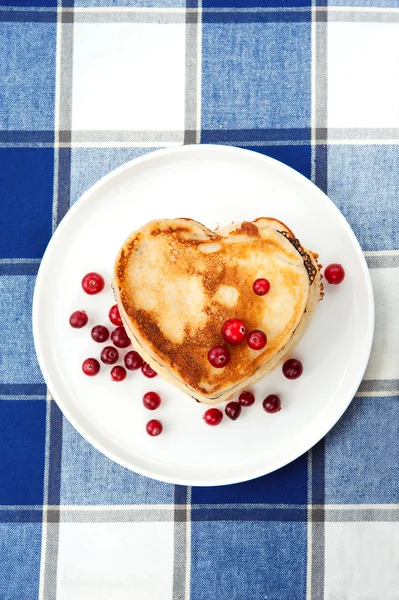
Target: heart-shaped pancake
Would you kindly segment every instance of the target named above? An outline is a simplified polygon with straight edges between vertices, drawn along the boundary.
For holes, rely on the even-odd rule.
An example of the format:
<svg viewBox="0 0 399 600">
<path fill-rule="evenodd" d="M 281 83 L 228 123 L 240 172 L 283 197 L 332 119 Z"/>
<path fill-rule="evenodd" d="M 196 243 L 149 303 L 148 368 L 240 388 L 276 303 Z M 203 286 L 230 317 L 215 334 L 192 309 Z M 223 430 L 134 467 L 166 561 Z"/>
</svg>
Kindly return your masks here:
<svg viewBox="0 0 399 600">
<path fill-rule="evenodd" d="M 134 347 L 159 374 L 191 396 L 206 404 L 214 404 L 230 398 L 271 370 L 290 353 L 306 329 L 320 296 L 320 274 L 315 255 L 303 248 L 289 229 L 278 220 L 262 218 L 254 221 L 231 225 L 214 233 L 198 222 L 188 219 L 161 220 L 151 222 L 133 233 L 121 248 L 115 264 L 114 291 L 125 327 Z M 246 342 L 229 347 L 231 360 L 224 368 L 213 368 L 208 359 L 208 351 L 214 346 L 225 345 L 221 333 L 222 325 L 231 318 L 242 319 L 248 331 L 259 329 L 267 335 L 267 345 L 260 351 L 251 349 Z M 270 291 L 262 297 L 253 292 L 253 282 L 260 277 L 270 281 Z"/>
</svg>

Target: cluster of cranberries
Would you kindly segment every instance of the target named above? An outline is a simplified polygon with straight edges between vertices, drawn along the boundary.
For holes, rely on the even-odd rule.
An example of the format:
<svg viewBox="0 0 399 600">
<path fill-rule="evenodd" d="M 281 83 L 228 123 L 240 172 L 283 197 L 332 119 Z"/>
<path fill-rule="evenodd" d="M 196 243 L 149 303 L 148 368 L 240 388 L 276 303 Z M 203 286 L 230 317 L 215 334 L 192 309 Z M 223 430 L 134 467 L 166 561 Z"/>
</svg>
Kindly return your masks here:
<svg viewBox="0 0 399 600">
<path fill-rule="evenodd" d="M 255 402 L 255 397 L 253 393 L 249 391 L 243 391 L 239 396 L 237 401 L 232 401 L 227 404 L 225 408 L 225 415 L 233 421 L 237 420 L 241 413 L 242 407 L 251 407 Z M 284 363 L 282 369 L 283 373 L 287 379 L 297 379 L 303 373 L 303 367 L 301 362 L 297 359 L 291 358 Z M 281 402 L 279 397 L 274 394 L 270 394 L 263 400 L 262 405 L 265 412 L 272 414 L 281 410 Z M 203 416 L 204 420 L 208 425 L 215 426 L 220 424 L 223 418 L 223 412 L 217 408 L 211 408 L 206 411 Z"/>
<path fill-rule="evenodd" d="M 130 346 L 131 342 L 123 325 L 118 306 L 114 304 L 109 311 L 108 317 L 110 322 L 117 327 L 110 333 L 108 328 L 103 325 L 95 325 L 91 330 L 91 337 L 95 342 L 104 344 L 110 337 L 113 345 L 108 345 L 102 348 L 100 355 L 100 361 L 106 365 L 114 365 L 110 372 L 111 381 L 120 382 L 126 378 L 127 370 L 132 371 L 140 369 L 146 378 L 154 378 L 158 374 L 143 359 L 138 352 L 131 350 L 123 356 L 124 366 L 114 364 L 119 360 L 119 351 Z M 82 288 L 87 294 L 92 295 L 100 293 L 104 288 L 104 279 L 100 274 L 92 272 L 84 276 L 82 280 Z M 81 309 L 72 313 L 68 321 L 72 328 L 82 328 L 88 324 L 88 314 Z M 84 374 L 91 377 L 97 375 L 100 370 L 100 362 L 95 358 L 88 358 L 83 361 L 82 370 Z M 159 395 L 154 392 L 149 392 L 143 396 L 143 405 L 150 410 L 155 410 L 159 406 L 161 401 Z M 156 436 L 162 432 L 162 424 L 156 420 L 152 420 L 147 423 L 146 429 L 149 435 Z"/>
<path fill-rule="evenodd" d="M 267 335 L 262 331 L 257 329 L 250 331 L 247 335 L 247 330 L 243 321 L 237 318 L 232 318 L 225 322 L 222 327 L 221 332 L 222 338 L 227 344 L 234 345 L 239 345 L 245 340 L 250 348 L 257 351 L 261 350 L 266 346 L 267 340 Z M 211 365 L 216 368 L 224 368 L 230 361 L 230 351 L 225 345 L 217 345 L 210 349 L 208 353 L 208 359 Z M 270 289 L 270 282 L 266 279 L 260 278 L 255 281 L 253 285 L 253 290 L 257 295 L 262 296 L 268 293 Z"/>
</svg>

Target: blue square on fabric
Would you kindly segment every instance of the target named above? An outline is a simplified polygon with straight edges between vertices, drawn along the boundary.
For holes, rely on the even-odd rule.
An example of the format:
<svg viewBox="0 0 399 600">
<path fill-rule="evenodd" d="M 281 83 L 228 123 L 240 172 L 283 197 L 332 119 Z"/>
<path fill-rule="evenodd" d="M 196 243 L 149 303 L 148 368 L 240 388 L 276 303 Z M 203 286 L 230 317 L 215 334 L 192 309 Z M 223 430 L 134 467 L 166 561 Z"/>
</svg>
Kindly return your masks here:
<svg viewBox="0 0 399 600">
<path fill-rule="evenodd" d="M 247 504 L 306 504 L 307 500 L 307 455 L 302 456 L 284 467 L 263 477 L 238 484 L 216 487 L 192 487 L 192 504 L 221 504 L 226 505 L 242 503 Z"/>
<path fill-rule="evenodd" d="M 298 137 L 297 129 L 310 128 L 311 100 L 311 27 L 309 22 L 234 22 L 228 22 L 228 13 L 203 13 L 202 90 L 202 127 L 205 131 L 200 140 L 206 141 L 206 130 L 218 131 L 245 130 L 247 135 L 243 140 L 261 139 L 267 141 L 268 130 L 284 130 L 288 137 L 294 139 Z M 262 13 L 249 13 L 261 20 Z M 294 130 L 291 137 L 289 130 Z"/>
<path fill-rule="evenodd" d="M 192 523 L 191 538 L 191 597 L 197 600 L 207 600 L 215 598 L 219 600 L 262 600 L 266 598 L 276 600 L 305 600 L 306 588 L 307 524 L 291 522 L 236 522 L 206 521 Z"/>
<path fill-rule="evenodd" d="M 61 504 L 101 505 L 122 504 L 173 504 L 174 498 L 175 486 L 142 476 L 119 465 L 106 457 L 85 440 L 72 426 L 67 420 L 63 419 L 61 482 Z"/>
<path fill-rule="evenodd" d="M 57 8 L 57 0 L 7 0 L 7 6 L 26 7 L 30 8 L 33 7 L 52 7 Z M 27 16 L 26 20 L 29 21 L 29 19 Z M 65 1 L 62 5 L 65 6 Z M 55 19 L 56 21 L 56 16 Z M 55 12 L 56 15 L 56 11 Z"/>
<path fill-rule="evenodd" d="M 399 433 L 399 397 L 356 397 L 343 417 L 326 437 L 325 452 L 325 499 L 327 503 L 338 504 L 382 504 L 399 503 L 399 449 L 398 445 Z"/>
<path fill-rule="evenodd" d="M 0 597 L 4 600 L 36 600 L 39 596 L 40 558 L 41 553 L 42 523 L 0 523 Z"/>
<path fill-rule="evenodd" d="M 57 8 L 57 0 L 8 0 L 7 6 L 26 7 L 52 7 Z M 25 19 L 29 21 L 29 18 Z M 65 7 L 65 1 L 64 4 Z"/>
<path fill-rule="evenodd" d="M 250 150 L 255 151 L 280 161 L 286 164 L 302 174 L 309 179 L 311 178 L 311 149 L 310 145 L 289 145 L 265 146 L 242 147 Z"/>
<path fill-rule="evenodd" d="M 145 147 L 147 148 L 76 148 L 72 149 L 71 165 L 71 206 L 85 192 L 100 179 L 118 167 L 129 161 L 159 149 Z"/>
<path fill-rule="evenodd" d="M 7 16 L 10 20 L 6 22 L 0 22 L 0 52 L 3 56 L 0 62 L 0 80 L 4 83 L 0 89 L 0 130 L 18 131 L 25 130 L 31 131 L 54 130 L 55 75 L 56 22 L 11 22 L 20 13 L 9 11 Z M 44 13 L 40 13 L 38 17 L 43 18 Z"/>
<path fill-rule="evenodd" d="M 74 7 L 126 7 L 149 8 L 185 8 L 186 4 L 186 0 L 74 0 Z"/>
<path fill-rule="evenodd" d="M 399 244 L 399 145 L 335 145 L 328 148 L 328 194 L 345 216 L 352 228 L 360 244 L 365 251 L 385 250 L 397 249 Z"/>
<path fill-rule="evenodd" d="M 287 12 L 290 8 L 301 7 L 311 7 L 312 0 L 202 0 L 202 7 L 206 9 L 213 8 L 246 8 L 250 9 L 263 7 L 268 8 L 274 8 L 279 7 L 284 8 Z"/>
<path fill-rule="evenodd" d="M 0 505 L 37 505 L 43 502 L 46 408 L 45 400 L 8 400 L 0 399 Z"/>
<path fill-rule="evenodd" d="M 84 7 L 95 6 L 101 6 L 105 7 L 109 6 L 113 7 L 117 6 L 120 7 L 151 8 L 185 8 L 186 4 L 186 0 L 75 0 L 74 6 Z"/>
<path fill-rule="evenodd" d="M 35 277 L 30 275 L 0 275 L 0 346 L 2 350 L 0 354 L 0 384 L 39 384 L 44 382 L 37 359 L 33 341 L 32 322 L 32 302 L 35 283 Z"/>
<path fill-rule="evenodd" d="M 54 166 L 54 150 L 50 148 L 0 148 L 0 187 L 2 195 L 2 234 L 0 238 L 0 258 L 41 258 L 51 236 L 52 228 L 52 210 Z"/>
</svg>

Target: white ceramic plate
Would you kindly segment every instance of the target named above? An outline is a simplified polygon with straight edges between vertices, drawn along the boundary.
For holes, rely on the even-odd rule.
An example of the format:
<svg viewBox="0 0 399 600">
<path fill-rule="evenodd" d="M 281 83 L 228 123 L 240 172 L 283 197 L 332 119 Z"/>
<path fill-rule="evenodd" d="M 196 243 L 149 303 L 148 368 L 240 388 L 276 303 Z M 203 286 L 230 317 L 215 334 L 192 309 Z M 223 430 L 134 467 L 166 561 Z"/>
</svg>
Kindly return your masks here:
<svg viewBox="0 0 399 600">
<path fill-rule="evenodd" d="M 98 182 L 73 206 L 58 228 L 47 249 L 37 279 L 33 309 L 34 338 L 40 365 L 52 394 L 67 418 L 86 439 L 107 456 L 130 469 L 160 480 L 190 485 L 218 485 L 243 481 L 268 473 L 285 465 L 305 452 L 326 434 L 347 408 L 361 381 L 370 353 L 374 322 L 373 296 L 368 270 L 357 240 L 346 221 L 331 201 L 307 179 L 282 163 L 254 152 L 229 147 L 204 145 L 182 147 L 158 151 L 124 165 Z M 149 381 L 139 372 L 130 372 L 123 383 L 110 382 L 109 367 L 103 366 L 98 376 L 90 379 L 81 372 L 82 361 L 89 356 L 99 357 L 101 346 L 90 339 L 90 328 L 96 324 L 108 324 L 108 310 L 114 302 L 110 286 L 114 259 L 121 244 L 131 231 L 156 218 L 190 217 L 210 227 L 270 215 L 285 222 L 306 246 L 319 253 L 322 264 L 343 263 L 347 279 L 339 286 L 326 286 L 325 298 L 319 305 L 311 324 L 294 355 L 304 363 L 304 374 L 296 382 L 285 379 L 279 367 L 253 387 L 258 401 L 254 406 L 243 410 L 239 419 L 233 422 L 226 417 L 220 426 L 211 428 L 201 418 L 205 408 L 157 377 Z M 106 280 L 106 290 L 97 296 L 88 296 L 81 290 L 81 277 L 90 270 L 102 273 Z M 154 414 L 143 407 L 141 397 L 148 390 L 156 390 L 164 400 L 160 408 Z M 90 317 L 89 325 L 80 330 L 71 329 L 68 322 L 70 314 L 76 309 L 85 309 Z M 265 414 L 261 400 L 270 393 L 277 393 L 282 399 L 282 410 L 274 415 Z M 152 439 L 145 432 L 146 421 L 156 417 L 164 423 L 164 433 Z"/>
</svg>

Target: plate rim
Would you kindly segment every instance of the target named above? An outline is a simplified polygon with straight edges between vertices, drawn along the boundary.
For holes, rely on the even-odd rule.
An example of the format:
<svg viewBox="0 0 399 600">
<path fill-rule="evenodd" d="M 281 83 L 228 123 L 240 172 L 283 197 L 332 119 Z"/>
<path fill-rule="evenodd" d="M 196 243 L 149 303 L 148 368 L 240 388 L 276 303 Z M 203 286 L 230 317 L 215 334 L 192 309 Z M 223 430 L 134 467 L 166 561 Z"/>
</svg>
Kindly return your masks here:
<svg viewBox="0 0 399 600">
<path fill-rule="evenodd" d="M 370 274 L 364 254 L 352 229 L 344 216 L 332 200 L 309 179 L 288 165 L 267 155 L 249 149 L 219 144 L 194 144 L 174 146 L 153 151 L 128 161 L 105 175 L 84 192 L 68 211 L 59 224 L 51 237 L 41 260 L 35 284 L 32 307 L 32 323 L 34 344 L 39 365 L 47 387 L 62 413 L 83 438 L 104 455 L 120 465 L 132 471 L 150 478 L 168 483 L 192 486 L 213 486 L 228 485 L 251 480 L 273 472 L 294 461 L 315 446 L 336 424 L 349 407 L 364 376 L 370 356 L 374 334 L 375 320 L 375 307 L 373 290 Z M 365 354 L 364 363 L 359 375 L 353 381 L 345 402 L 341 402 L 340 409 L 326 427 L 320 428 L 305 444 L 298 444 L 295 456 L 287 461 L 284 453 L 282 459 L 274 462 L 272 469 L 251 471 L 247 477 L 237 476 L 206 480 L 188 479 L 154 473 L 149 469 L 133 467 L 130 462 L 118 456 L 89 433 L 71 413 L 58 391 L 50 372 L 46 365 L 45 353 L 40 341 L 39 326 L 39 313 L 41 290 L 44 284 L 47 264 L 50 260 L 52 249 L 69 222 L 85 203 L 89 202 L 91 196 L 108 183 L 130 169 L 139 168 L 142 163 L 149 162 L 163 156 L 201 152 L 215 152 L 251 155 L 258 160 L 277 166 L 319 194 L 335 213 L 350 238 L 362 268 L 363 281 L 366 285 L 368 310 Z"/>
</svg>

